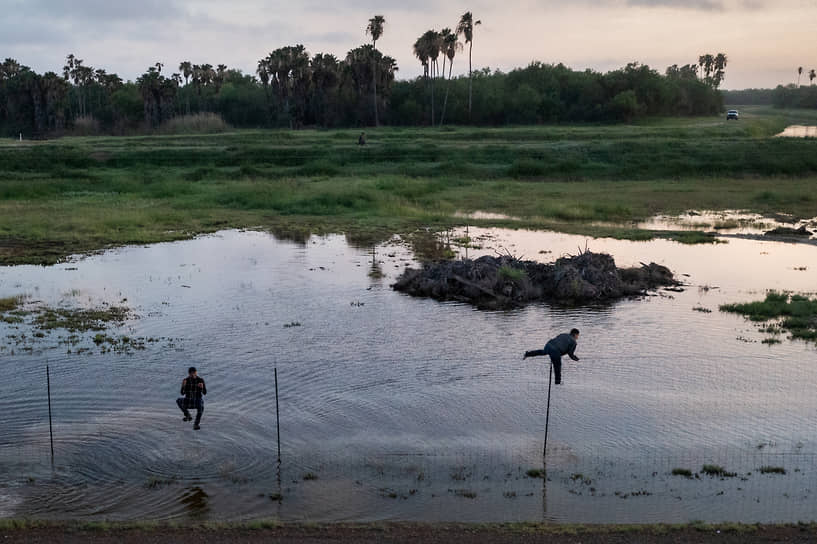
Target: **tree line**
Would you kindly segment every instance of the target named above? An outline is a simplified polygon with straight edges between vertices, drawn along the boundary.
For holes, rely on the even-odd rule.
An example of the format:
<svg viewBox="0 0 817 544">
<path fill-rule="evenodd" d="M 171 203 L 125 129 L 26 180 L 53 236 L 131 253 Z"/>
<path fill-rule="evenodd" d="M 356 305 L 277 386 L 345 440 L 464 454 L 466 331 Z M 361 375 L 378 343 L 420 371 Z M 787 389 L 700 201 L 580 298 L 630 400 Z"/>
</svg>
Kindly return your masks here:
<svg viewBox="0 0 817 544">
<path fill-rule="evenodd" d="M 395 59 L 378 51 L 377 43 L 386 30 L 385 16 L 374 15 L 364 29 L 372 41 L 348 51 L 343 59 L 329 53 L 310 54 L 302 44 L 280 47 L 258 61 L 253 75 L 221 64 L 181 62 L 173 72 L 157 61 L 134 81 L 125 81 L 116 74 L 92 67 L 73 54 L 68 55 L 61 74 L 49 71 L 41 75 L 11 58 L 0 64 L 0 135 L 33 137 L 81 131 L 118 134 L 155 129 L 174 117 L 213 112 L 235 127 L 359 127 L 375 125 L 440 126 L 446 123 L 490 125 L 580 121 L 625 121 L 649 115 L 698 115 L 716 113 L 722 109 L 722 96 L 717 90 L 724 77 L 727 60 L 724 54 L 700 56 L 698 63 L 670 67 L 662 74 L 638 62 L 604 74 L 590 70 L 576 71 L 561 64 L 536 63 L 506 72 L 486 68 L 473 70 L 472 59 L 475 31 L 482 22 L 466 11 L 452 27 L 426 31 L 415 42 L 412 50 L 423 68 L 422 76 L 409 80 L 395 80 L 398 67 Z M 468 47 L 468 74 L 452 78 L 454 61 Z"/>
</svg>

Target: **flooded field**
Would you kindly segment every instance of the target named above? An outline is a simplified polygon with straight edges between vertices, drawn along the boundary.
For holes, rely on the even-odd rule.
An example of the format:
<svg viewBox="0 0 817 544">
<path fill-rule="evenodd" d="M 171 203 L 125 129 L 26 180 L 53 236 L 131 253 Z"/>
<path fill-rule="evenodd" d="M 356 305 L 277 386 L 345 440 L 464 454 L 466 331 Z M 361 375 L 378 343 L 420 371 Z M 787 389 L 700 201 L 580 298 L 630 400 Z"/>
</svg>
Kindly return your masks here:
<svg viewBox="0 0 817 544">
<path fill-rule="evenodd" d="M 786 128 L 782 133 L 778 134 L 779 137 L 813 138 L 817 137 L 817 126 L 792 125 Z"/>
<path fill-rule="evenodd" d="M 0 269 L 0 298 L 26 294 L 26 304 L 86 308 L 124 304 L 132 313 L 110 335 L 159 340 L 124 352 L 104 351 L 91 332 L 66 344 L 59 331 L 38 333 L 25 323 L 0 323 L 0 516 L 108 519 L 241 519 L 267 517 L 289 520 L 547 520 L 577 522 L 792 521 L 816 519 L 817 455 L 817 347 L 795 340 L 767 346 L 756 324 L 718 310 L 720 304 L 762 299 L 767 289 L 814 293 L 817 246 L 735 238 L 723 244 L 690 246 L 664 240 L 633 242 L 541 232 L 471 228 L 454 231 L 450 238 L 471 242 L 453 249 L 468 258 L 500 252 L 548 262 L 584 248 L 612 253 L 620 267 L 653 261 L 669 267 L 686 283 L 682 289 L 602 307 L 568 308 L 535 305 L 509 312 L 483 312 L 466 305 L 406 297 L 389 288 L 414 256 L 399 239 L 374 248 L 354 247 L 342 236 L 312 237 L 304 245 L 257 232 L 227 231 L 189 241 L 119 249 L 50 267 L 17 266 Z M 573 326 L 580 328 L 579 363 L 565 361 L 562 385 L 553 387 L 546 478 L 528 471 L 541 469 L 547 378 L 543 359 L 523 360 L 520 355 Z M 184 423 L 174 402 L 188 365 L 196 365 L 209 386 L 201 432 Z M 45 372 L 50 364 L 55 457 L 51 464 Z M 278 465 L 273 368 L 278 368 L 282 463 Z M 723 468 L 706 475 L 704 464 Z"/>
</svg>

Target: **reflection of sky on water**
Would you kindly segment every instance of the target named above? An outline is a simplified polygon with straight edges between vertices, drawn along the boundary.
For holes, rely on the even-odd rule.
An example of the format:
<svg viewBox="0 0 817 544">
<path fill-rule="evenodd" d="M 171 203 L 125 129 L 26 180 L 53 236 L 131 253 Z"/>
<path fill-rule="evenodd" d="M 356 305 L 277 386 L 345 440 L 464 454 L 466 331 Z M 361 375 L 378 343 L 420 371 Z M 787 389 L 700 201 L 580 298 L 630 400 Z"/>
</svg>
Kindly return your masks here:
<svg viewBox="0 0 817 544">
<path fill-rule="evenodd" d="M 503 251 L 547 262 L 583 247 L 612 253 L 621 267 L 654 260 L 685 276 L 687 290 L 599 308 L 564 308 L 535 305 L 509 312 L 481 312 L 465 305 L 413 299 L 388 288 L 411 258 L 403 248 L 392 244 L 377 249 L 383 280 L 370 278 L 371 250 L 349 248 L 342 236 L 314 238 L 301 246 L 260 233 L 231 231 L 186 242 L 120 249 L 55 267 L 11 267 L 0 270 L 0 296 L 24 293 L 47 303 L 95 304 L 126 300 L 140 317 L 125 325 L 122 334 L 173 338 L 172 346 L 152 346 L 131 355 L 70 355 L 46 338 L 31 355 L 0 354 L 0 392 L 0 497 L 0 511 L 11 510 L 17 515 L 128 518 L 203 517 L 224 518 L 280 516 L 286 519 L 542 519 L 542 481 L 523 477 L 525 470 L 540 463 L 547 370 L 542 360 L 522 361 L 520 353 L 575 325 L 582 329 L 578 365 L 566 360 L 563 385 L 553 389 L 546 519 L 585 521 L 720 519 L 801 519 L 810 498 L 753 507 L 747 489 L 765 497 L 815 485 L 813 458 L 797 458 L 805 470 L 776 479 L 754 477 L 747 482 L 679 482 L 666 476 L 675 464 L 717 462 L 750 471 L 758 455 L 817 453 L 815 345 L 792 341 L 768 348 L 753 324 L 716 310 L 721 303 L 761 298 L 767 288 L 814 291 L 817 247 L 745 240 L 707 246 L 687 246 L 668 241 L 630 242 L 539 232 L 469 228 L 479 254 Z M 198 365 L 209 389 L 201 433 L 183 424 L 173 401 L 187 365 Z M 43 365 L 51 364 L 58 461 L 53 475 L 47 462 L 47 414 L 42 391 Z M 277 481 L 273 365 L 279 369 L 283 466 Z M 595 497 L 568 477 L 574 471 L 593 473 Z M 621 500 L 614 492 L 634 493 L 636 484 L 653 494 Z M 724 484 L 739 498 L 726 501 L 715 495 Z M 471 475 L 462 480 L 451 477 L 464 466 Z M 456 493 L 465 489 L 477 493 L 473 500 Z M 710 315 L 691 310 L 697 305 L 713 310 Z M 306 472 L 315 472 L 318 480 L 303 481 Z M 284 501 L 269 499 L 280 488 Z"/>
<path fill-rule="evenodd" d="M 779 137 L 812 138 L 817 138 L 817 126 L 793 125 L 785 128 L 783 132 L 777 135 Z"/>
</svg>

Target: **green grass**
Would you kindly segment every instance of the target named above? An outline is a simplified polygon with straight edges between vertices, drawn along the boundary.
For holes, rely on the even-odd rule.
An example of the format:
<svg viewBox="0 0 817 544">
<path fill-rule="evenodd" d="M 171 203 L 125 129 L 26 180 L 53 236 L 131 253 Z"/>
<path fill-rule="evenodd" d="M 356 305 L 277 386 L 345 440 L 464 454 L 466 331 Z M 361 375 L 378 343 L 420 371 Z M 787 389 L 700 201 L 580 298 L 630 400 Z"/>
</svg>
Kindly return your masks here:
<svg viewBox="0 0 817 544">
<path fill-rule="evenodd" d="M 761 327 L 762 331 L 776 334 L 783 330 L 790 332 L 792 337 L 811 341 L 817 341 L 817 298 L 810 298 L 806 296 L 772 291 L 766 294 L 765 300 L 739 304 L 727 304 L 720 307 L 721 311 L 740 314 L 752 321 L 764 323 L 773 320 L 779 319 L 779 326 L 767 326 Z"/>
<path fill-rule="evenodd" d="M 527 275 L 525 270 L 506 265 L 502 265 L 498 270 L 497 274 L 500 279 L 516 283 L 522 281 Z"/>
<path fill-rule="evenodd" d="M 672 471 L 672 475 L 688 477 L 686 478 L 692 478 L 693 474 L 692 474 L 691 470 L 683 468 L 674 468 Z"/>
<path fill-rule="evenodd" d="M 20 296 L 14 296 L 10 297 L 0 298 L 0 313 L 6 312 L 10 312 L 15 310 L 21 305 L 25 298 L 26 297 Z"/>
<path fill-rule="evenodd" d="M 236 131 L 219 134 L 191 134 L 130 137 L 78 137 L 46 142 L 0 142 L 0 264 L 52 263 L 73 252 L 83 252 L 118 245 L 174 240 L 230 227 L 260 227 L 303 238 L 311 233 L 346 232 L 350 237 L 373 242 L 423 226 L 442 228 L 465 224 L 551 229 L 578 234 L 644 240 L 659 236 L 686 243 L 712 243 L 715 238 L 700 232 L 654 232 L 636 228 L 632 223 L 659 213 L 672 214 L 694 209 L 744 209 L 761 213 L 787 212 L 799 217 L 817 217 L 817 155 L 813 141 L 773 138 L 795 114 L 761 109 L 745 111 L 739 124 L 717 118 L 652 120 L 633 125 L 598 125 L 497 128 L 453 127 L 449 130 L 381 128 L 368 131 L 370 145 L 358 148 L 356 131 Z M 512 216 L 520 220 L 464 220 L 454 214 L 481 210 Z"/>
</svg>

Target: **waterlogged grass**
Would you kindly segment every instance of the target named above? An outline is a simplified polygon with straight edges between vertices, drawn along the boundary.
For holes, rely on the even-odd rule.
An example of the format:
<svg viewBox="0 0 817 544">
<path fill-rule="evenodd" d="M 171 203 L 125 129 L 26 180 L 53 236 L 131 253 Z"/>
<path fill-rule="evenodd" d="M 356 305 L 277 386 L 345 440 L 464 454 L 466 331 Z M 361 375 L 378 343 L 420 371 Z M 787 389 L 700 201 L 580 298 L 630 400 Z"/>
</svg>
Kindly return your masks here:
<svg viewBox="0 0 817 544">
<path fill-rule="evenodd" d="M 15 311 L 24 301 L 25 297 L 21 296 L 14 296 L 10 297 L 0 298 L 0 313 L 9 312 Z"/>
<path fill-rule="evenodd" d="M 714 237 L 698 232 L 653 232 L 634 228 L 633 223 L 659 213 L 673 214 L 692 209 L 744 209 L 762 213 L 787 212 L 803 218 L 817 216 L 817 156 L 812 142 L 795 139 L 769 138 L 789 122 L 785 115 L 759 110 L 730 125 L 720 118 L 653 120 L 636 125 L 491 128 L 452 127 L 448 130 L 383 128 L 369 131 L 369 146 L 357 147 L 357 131 L 259 131 L 111 138 L 84 137 L 37 143 L 0 142 L 0 264 L 52 263 L 69 254 L 120 245 L 173 240 L 230 227 L 262 227 L 300 235 L 342 231 L 354 238 L 376 240 L 422 227 L 443 228 L 465 224 L 551 229 L 586 235 L 645 240 L 660 236 L 686 243 L 713 243 Z M 454 214 L 485 211 L 512 216 L 518 220 L 467 220 Z"/>
<path fill-rule="evenodd" d="M 810 298 L 806 296 L 772 291 L 768 293 L 763 301 L 739 304 L 727 304 L 720 307 L 721 311 L 740 314 L 753 321 L 763 323 L 775 320 L 779 321 L 778 323 L 761 327 L 761 331 L 773 334 L 778 334 L 782 331 L 788 331 L 792 337 L 810 341 L 817 341 L 817 298 Z M 765 343 L 775 343 L 773 338 Z"/>
<path fill-rule="evenodd" d="M 724 467 L 718 465 L 710 464 L 706 464 L 702 466 L 701 473 L 713 477 L 719 477 L 723 478 L 734 477 L 738 474 L 732 472 L 728 472 Z"/>
</svg>

